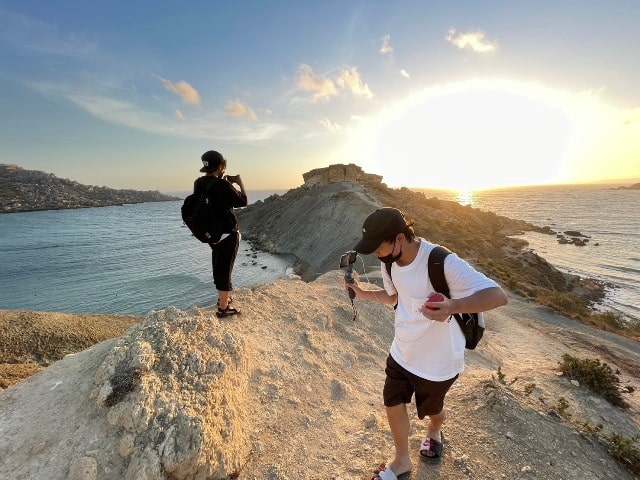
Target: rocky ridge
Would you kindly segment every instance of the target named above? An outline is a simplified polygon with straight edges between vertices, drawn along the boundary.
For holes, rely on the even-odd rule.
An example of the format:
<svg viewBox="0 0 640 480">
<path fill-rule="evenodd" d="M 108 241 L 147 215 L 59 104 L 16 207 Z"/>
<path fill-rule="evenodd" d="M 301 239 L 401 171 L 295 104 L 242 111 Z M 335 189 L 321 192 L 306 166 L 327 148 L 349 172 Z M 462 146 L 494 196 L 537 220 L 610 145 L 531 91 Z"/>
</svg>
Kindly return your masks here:
<svg viewBox="0 0 640 480">
<path fill-rule="evenodd" d="M 573 295 L 585 304 L 598 301 L 604 294 L 604 285 L 594 280 L 563 273 L 528 248 L 527 243 L 517 236 L 524 231 L 535 231 L 551 235 L 557 234 L 548 227 L 542 227 L 459 204 L 455 202 L 431 198 L 405 188 L 391 189 L 381 182 L 381 178 L 367 175 L 354 165 L 334 165 L 305 175 L 305 184 L 282 195 L 274 195 L 237 212 L 243 236 L 257 248 L 273 253 L 292 254 L 298 259 L 295 269 L 306 281 L 338 267 L 340 255 L 352 248 L 360 237 L 360 231 L 364 218 L 375 209 L 385 205 L 401 209 L 407 218 L 415 221 L 414 228 L 417 235 L 451 249 L 506 287 L 528 298 L 538 300 L 557 293 Z M 355 264 L 356 270 L 361 274 L 379 269 L 379 262 L 372 256 L 360 256 Z"/>
<path fill-rule="evenodd" d="M 621 186 L 614 189 L 615 190 L 640 190 L 640 183 L 636 183 L 629 186 Z"/>
<path fill-rule="evenodd" d="M 6 213 L 45 210 L 50 210 L 107 206 L 134 203 L 155 202 L 177 200 L 177 198 L 163 194 L 157 191 L 140 191 L 128 189 L 113 189 L 101 186 L 84 185 L 72 180 L 58 178 L 54 174 L 31 170 L 26 170 L 16 165 L 10 164 L 0 164 L 0 213 Z"/>
</svg>

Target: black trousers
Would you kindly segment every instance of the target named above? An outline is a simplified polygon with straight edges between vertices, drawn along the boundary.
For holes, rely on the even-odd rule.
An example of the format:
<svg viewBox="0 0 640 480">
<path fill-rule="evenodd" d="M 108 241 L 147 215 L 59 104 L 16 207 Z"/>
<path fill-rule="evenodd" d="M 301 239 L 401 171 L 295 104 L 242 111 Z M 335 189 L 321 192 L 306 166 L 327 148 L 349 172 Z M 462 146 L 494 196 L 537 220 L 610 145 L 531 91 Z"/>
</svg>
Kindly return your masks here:
<svg viewBox="0 0 640 480">
<path fill-rule="evenodd" d="M 215 244 L 211 243 L 209 244 L 212 250 L 212 267 L 214 283 L 218 291 L 232 291 L 232 283 L 231 276 L 239 245 L 239 232 L 231 232 L 228 237 Z"/>
</svg>

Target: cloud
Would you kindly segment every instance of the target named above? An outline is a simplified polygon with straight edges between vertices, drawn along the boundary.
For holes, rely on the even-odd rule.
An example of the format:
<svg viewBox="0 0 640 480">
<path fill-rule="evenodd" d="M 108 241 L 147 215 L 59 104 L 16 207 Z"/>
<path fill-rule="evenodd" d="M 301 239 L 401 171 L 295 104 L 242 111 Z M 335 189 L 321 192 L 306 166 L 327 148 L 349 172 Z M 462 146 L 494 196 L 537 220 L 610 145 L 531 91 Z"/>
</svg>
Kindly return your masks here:
<svg viewBox="0 0 640 480">
<path fill-rule="evenodd" d="M 321 125 L 325 126 L 324 127 L 332 132 L 337 132 L 341 129 L 340 125 L 333 123 L 328 119 L 324 118 L 319 121 Z"/>
<path fill-rule="evenodd" d="M 313 93 L 312 101 L 315 103 L 321 100 L 327 100 L 340 94 L 342 90 L 349 90 L 353 95 L 369 98 L 373 96 L 367 84 L 362 81 L 360 75 L 355 67 L 342 69 L 335 81 L 329 78 L 317 76 L 309 65 L 301 64 L 298 68 L 298 86 L 305 90 Z"/>
<path fill-rule="evenodd" d="M 200 106 L 200 97 L 197 91 L 188 83 L 184 81 L 181 81 L 177 83 L 174 83 L 168 80 L 159 77 L 165 88 L 170 91 L 177 94 L 181 99 L 183 104 Z"/>
<path fill-rule="evenodd" d="M 355 67 L 350 69 L 343 69 L 340 74 L 336 82 L 340 87 L 350 90 L 355 96 L 362 96 L 366 98 L 371 98 L 373 95 L 367 84 L 362 82 L 360 75 Z"/>
<path fill-rule="evenodd" d="M 251 109 L 248 105 L 244 103 L 239 100 L 234 100 L 229 102 L 226 106 L 224 110 L 226 114 L 231 116 L 238 117 L 244 117 L 248 118 L 252 120 L 257 120 L 257 116 L 253 109 Z"/>
<path fill-rule="evenodd" d="M 181 110 L 177 109 L 175 112 L 175 115 L 178 120 L 184 121 L 185 119 L 185 117 Z"/>
<path fill-rule="evenodd" d="M 448 31 L 445 37 L 447 41 L 460 49 L 470 49 L 476 52 L 483 53 L 487 53 L 494 52 L 497 48 L 497 42 L 490 42 L 485 37 L 485 33 L 481 31 L 462 33 L 457 33 L 455 28 L 451 27 Z"/>
<path fill-rule="evenodd" d="M 385 55 L 393 53 L 393 49 L 390 44 L 391 36 L 388 34 L 382 38 L 382 44 L 380 50 L 380 54 Z"/>
<path fill-rule="evenodd" d="M 405 78 L 408 79 L 410 79 L 411 78 L 409 74 L 406 70 L 402 69 L 400 71 L 400 75 Z"/>
<path fill-rule="evenodd" d="M 316 76 L 310 66 L 302 63 L 298 68 L 298 86 L 304 90 L 313 93 L 312 101 L 315 103 L 320 100 L 329 100 L 330 98 L 338 95 L 338 91 L 334 83 L 331 79 Z"/>
</svg>

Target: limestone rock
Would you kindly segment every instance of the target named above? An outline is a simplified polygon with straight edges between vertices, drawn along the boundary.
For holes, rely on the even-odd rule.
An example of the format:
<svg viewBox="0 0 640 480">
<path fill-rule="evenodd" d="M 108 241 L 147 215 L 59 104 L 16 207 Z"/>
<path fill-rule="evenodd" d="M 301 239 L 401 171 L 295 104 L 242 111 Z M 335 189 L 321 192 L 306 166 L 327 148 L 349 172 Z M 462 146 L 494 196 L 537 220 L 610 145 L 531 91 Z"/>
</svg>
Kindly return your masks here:
<svg viewBox="0 0 640 480">
<path fill-rule="evenodd" d="M 327 167 L 312 170 L 303 174 L 304 182 L 306 186 L 313 186 L 326 185 L 330 183 L 341 182 L 350 182 L 366 184 L 380 184 L 382 180 L 382 176 L 365 173 L 362 168 L 354 164 L 335 164 Z"/>
<path fill-rule="evenodd" d="M 120 339 L 95 374 L 93 396 L 99 406 L 107 409 L 107 421 L 120 432 L 118 453 L 129 457 L 126 478 L 162 479 L 168 474 L 175 478 L 225 478 L 236 469 L 247 452 L 246 415 L 243 401 L 247 380 L 247 369 L 242 343 L 216 318 L 193 316 L 174 308 L 152 313 Z"/>
</svg>

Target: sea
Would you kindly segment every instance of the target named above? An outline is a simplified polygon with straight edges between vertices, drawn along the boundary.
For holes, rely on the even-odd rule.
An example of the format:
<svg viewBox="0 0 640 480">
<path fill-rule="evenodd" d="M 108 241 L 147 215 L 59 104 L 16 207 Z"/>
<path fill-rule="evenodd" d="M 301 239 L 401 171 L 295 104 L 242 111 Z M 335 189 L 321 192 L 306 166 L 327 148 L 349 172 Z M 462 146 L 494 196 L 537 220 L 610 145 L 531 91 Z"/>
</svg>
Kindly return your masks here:
<svg viewBox="0 0 640 480">
<path fill-rule="evenodd" d="M 538 226 L 548 226 L 556 232 L 577 231 L 589 238 L 585 247 L 559 243 L 554 235 L 529 232 L 519 236 L 529 243 L 528 248 L 564 272 L 597 279 L 608 284 L 607 294 L 602 306 L 604 310 L 614 311 L 630 322 L 640 322 L 640 207 L 640 190 L 617 189 L 622 185 L 565 185 L 504 188 L 471 192 L 455 192 L 436 190 L 420 189 L 426 196 L 455 201 L 461 204 L 513 218 L 524 220 Z"/>
<path fill-rule="evenodd" d="M 182 224 L 180 213 L 181 200 L 95 208 L 0 214 L 0 309 L 34 310 L 83 313 L 115 313 L 139 315 L 170 306 L 185 309 L 195 305 L 201 307 L 213 305 L 217 299 L 211 273 L 210 248 L 194 239 Z M 455 192 L 423 189 L 424 195 L 453 201 L 542 226 L 548 226 L 559 232 L 575 229 L 590 238 L 585 247 L 558 243 L 555 236 L 532 233 L 522 235 L 531 249 L 563 271 L 599 279 L 610 285 L 603 307 L 618 312 L 629 321 L 640 322 L 640 198 L 640 191 L 616 190 L 617 185 L 523 187 L 470 192 Z M 242 239 L 233 275 L 233 287 L 244 287 L 273 281 L 286 273 L 293 263 L 293 257 L 256 251 Z M 287 190 L 248 191 L 250 204 Z M 170 192 L 183 197 L 190 192 Z"/>
</svg>

